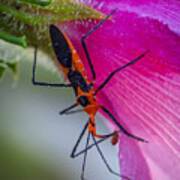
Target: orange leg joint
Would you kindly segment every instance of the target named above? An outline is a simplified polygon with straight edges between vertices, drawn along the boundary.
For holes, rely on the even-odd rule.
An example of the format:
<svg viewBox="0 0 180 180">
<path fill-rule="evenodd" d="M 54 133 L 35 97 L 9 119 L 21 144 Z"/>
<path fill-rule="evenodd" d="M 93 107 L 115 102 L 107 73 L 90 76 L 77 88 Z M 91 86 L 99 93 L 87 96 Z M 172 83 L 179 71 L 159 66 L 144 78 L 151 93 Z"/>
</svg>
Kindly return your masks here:
<svg viewBox="0 0 180 180">
<path fill-rule="evenodd" d="M 96 132 L 95 119 L 93 115 L 91 118 L 91 121 L 88 122 L 88 125 L 89 133 L 92 133 L 95 137 L 99 138 L 103 138 L 101 137 L 103 136 L 96 134 Z"/>
</svg>

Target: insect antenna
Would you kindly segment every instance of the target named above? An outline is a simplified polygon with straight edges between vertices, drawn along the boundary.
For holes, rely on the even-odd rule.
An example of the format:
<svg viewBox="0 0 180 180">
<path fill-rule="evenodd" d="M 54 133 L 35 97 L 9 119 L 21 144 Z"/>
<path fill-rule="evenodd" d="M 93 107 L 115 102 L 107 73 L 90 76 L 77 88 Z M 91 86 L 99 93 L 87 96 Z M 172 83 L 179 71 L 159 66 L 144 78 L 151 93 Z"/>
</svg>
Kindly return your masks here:
<svg viewBox="0 0 180 180">
<path fill-rule="evenodd" d="M 95 30 L 100 26 L 106 21 L 107 21 L 107 19 L 117 10 L 115 9 L 113 10 L 99 23 L 95 26 L 82 37 L 81 40 L 82 45 L 85 52 L 85 54 L 89 64 L 93 77 L 93 80 L 97 79 L 96 78 L 96 74 L 93 66 L 92 63 L 90 56 L 88 52 L 87 47 L 85 42 L 85 38 L 86 38 Z"/>
</svg>

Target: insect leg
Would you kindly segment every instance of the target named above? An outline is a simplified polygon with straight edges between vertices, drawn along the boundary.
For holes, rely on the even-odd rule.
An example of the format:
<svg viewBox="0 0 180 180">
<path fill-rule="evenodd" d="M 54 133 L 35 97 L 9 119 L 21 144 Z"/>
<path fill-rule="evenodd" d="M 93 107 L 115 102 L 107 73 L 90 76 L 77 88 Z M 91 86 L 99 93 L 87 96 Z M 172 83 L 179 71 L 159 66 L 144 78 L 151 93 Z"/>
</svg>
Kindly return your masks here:
<svg viewBox="0 0 180 180">
<path fill-rule="evenodd" d="M 146 51 L 142 54 L 130 62 L 119 68 L 118 68 L 112 72 L 110 74 L 102 84 L 97 88 L 96 93 L 97 94 L 103 87 L 104 89 L 104 87 L 111 79 L 115 74 L 121 70 L 122 70 L 129 66 L 134 64 L 139 60 L 145 56 L 149 51 L 148 49 L 147 51 Z"/>
<path fill-rule="evenodd" d="M 73 149 L 73 153 L 72 151 L 71 157 L 75 158 L 76 157 L 80 155 L 86 153 L 84 152 L 90 149 L 95 145 L 94 143 L 90 145 L 84 149 L 76 153 L 77 146 L 78 146 L 87 128 L 89 124 L 89 122 L 93 123 L 92 122 L 90 118 L 89 119 L 80 135 L 74 148 Z M 101 139 L 97 141 L 97 145 L 98 144 L 113 136 L 114 136 L 114 132 L 112 133 L 110 133 L 105 135 L 101 135 L 102 138 Z"/>
<path fill-rule="evenodd" d="M 145 140 L 130 133 L 118 122 L 115 118 L 106 108 L 102 106 L 102 109 L 113 121 L 123 132 L 125 134 L 130 137 L 135 139 L 139 141 L 146 142 L 146 143 L 149 142 Z"/>
<path fill-rule="evenodd" d="M 79 109 L 77 110 L 64 112 L 66 113 L 63 114 L 68 115 L 75 114 L 80 112 L 84 112 L 84 109 Z"/>
<path fill-rule="evenodd" d="M 94 142 L 98 152 L 100 155 L 102 159 L 110 173 L 114 174 L 115 175 L 125 179 L 130 180 L 127 176 L 121 175 L 118 173 L 117 173 L 114 171 L 112 169 L 107 162 L 107 161 L 104 156 L 98 144 L 97 143 L 95 138 L 93 134 L 92 133 L 92 138 Z"/>
<path fill-rule="evenodd" d="M 37 46 L 35 47 L 34 56 L 34 60 L 32 74 L 32 83 L 35 85 L 44 86 L 59 87 L 70 87 L 73 85 L 69 84 L 54 84 L 43 82 L 38 82 L 35 80 L 36 70 L 36 66 L 37 52 Z"/>
<path fill-rule="evenodd" d="M 62 115 L 68 113 L 68 111 L 78 106 L 78 104 L 74 103 L 74 104 L 67 108 L 63 110 L 58 114 Z"/>
<path fill-rule="evenodd" d="M 88 127 L 88 122 L 87 122 L 84 127 L 75 145 L 73 148 L 72 152 L 70 156 L 72 158 L 73 158 L 77 157 L 75 153 L 76 153 L 77 148 L 79 145 L 79 144 L 82 139 L 82 138 L 84 135 Z"/>
<path fill-rule="evenodd" d="M 92 64 L 92 62 L 89 54 L 87 48 L 85 41 L 85 38 L 89 36 L 92 32 L 105 22 L 115 11 L 117 9 L 112 10 L 114 11 L 110 11 L 112 12 L 108 14 L 110 15 L 108 15 L 99 23 L 95 26 L 89 31 L 81 38 L 81 42 L 85 52 L 89 65 L 90 66 L 93 77 L 93 80 L 97 79 L 96 78 L 96 74 Z"/>
<path fill-rule="evenodd" d="M 95 143 L 92 144 L 87 147 L 87 148 L 80 151 L 75 154 L 74 153 L 74 158 L 85 153 L 85 151 L 90 149 L 95 146 Z M 103 136 L 104 137 L 99 140 L 95 142 L 98 144 L 99 144 L 103 142 L 114 135 L 114 133 L 110 133 L 110 134 Z"/>
<path fill-rule="evenodd" d="M 89 144 L 90 137 L 90 133 L 88 131 L 88 134 L 85 148 L 86 150 L 84 154 L 84 157 L 82 166 L 81 179 L 82 180 L 84 180 L 84 175 L 86 162 L 87 156 L 87 148 Z"/>
</svg>

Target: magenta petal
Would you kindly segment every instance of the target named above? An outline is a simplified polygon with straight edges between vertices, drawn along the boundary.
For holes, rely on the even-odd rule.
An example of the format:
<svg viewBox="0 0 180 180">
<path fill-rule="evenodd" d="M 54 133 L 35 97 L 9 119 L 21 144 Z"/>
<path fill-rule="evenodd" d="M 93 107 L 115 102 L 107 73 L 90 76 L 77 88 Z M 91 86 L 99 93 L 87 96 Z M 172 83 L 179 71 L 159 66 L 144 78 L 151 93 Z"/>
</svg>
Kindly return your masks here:
<svg viewBox="0 0 180 180">
<path fill-rule="evenodd" d="M 180 179 L 180 132 L 179 134 L 180 121 L 180 39 L 179 35 L 175 33 L 179 24 L 173 15 L 177 12 L 169 10 L 169 19 L 161 12 L 156 16 L 152 14 L 155 1 L 149 1 L 148 5 L 141 4 L 142 0 L 135 3 L 130 3 L 133 1 L 122 1 L 124 5 L 130 7 L 122 10 L 122 6 L 113 16 L 113 21 L 108 21 L 100 28 L 91 34 L 86 40 L 89 52 L 91 56 L 97 76 L 96 86 L 98 86 L 109 74 L 113 70 L 125 64 L 145 51 L 149 49 L 150 53 L 136 64 L 118 73 L 98 95 L 99 102 L 108 108 L 123 126 L 132 133 L 148 140 L 148 144 L 141 143 L 122 135 L 120 139 L 119 151 L 120 161 L 121 173 L 130 177 L 134 180 L 147 180 L 151 179 L 156 180 L 173 180 Z M 84 21 L 77 21 L 69 23 L 62 27 L 66 32 L 73 42 L 83 61 L 89 73 L 89 77 L 91 77 L 88 65 L 80 41 L 80 37 L 92 27 L 94 26 L 94 22 Z M 102 8 L 104 12 L 108 12 L 117 6 L 120 7 L 121 1 L 102 1 Z M 176 2 L 173 7 L 177 10 L 178 1 L 172 1 Z M 93 1 L 96 8 L 100 6 L 96 1 Z M 165 11 L 165 6 L 157 7 Z M 146 7 L 144 12 L 142 6 Z M 154 11 L 159 12 L 155 8 Z"/>
<path fill-rule="evenodd" d="M 180 1 L 178 0 L 171 1 L 163 0 L 149 0 L 151 1 L 138 0 L 134 1 L 130 0 L 121 0 L 120 5 L 120 9 L 123 10 L 130 12 L 134 12 L 141 15 L 142 16 L 146 17 L 151 17 L 152 19 L 156 19 L 164 24 L 167 24 L 172 31 L 174 31 L 178 33 L 180 33 L 180 20 L 179 22 L 180 16 Z"/>
<path fill-rule="evenodd" d="M 124 136 L 120 142 L 120 147 L 119 158 L 121 165 L 121 172 L 123 175 L 127 175 L 130 178 L 134 180 L 134 179 L 141 180 L 150 180 L 151 178 L 150 171 L 147 163 L 146 162 L 146 157 L 143 156 L 141 151 L 140 147 L 138 147 L 134 141 L 129 141 L 129 138 L 125 137 Z"/>
<path fill-rule="evenodd" d="M 173 1 L 165 0 L 151 0 L 147 1 L 141 0 L 105 0 L 97 1 L 93 0 L 93 3 L 87 0 L 88 4 L 90 5 L 94 4 L 92 5 L 97 8 L 102 10 L 107 11 L 107 9 L 111 9 L 112 7 L 117 8 L 122 11 L 130 12 L 134 12 L 142 17 L 149 17 L 153 19 L 157 20 L 163 24 L 168 25 L 168 26 L 171 30 L 175 32 L 180 33 L 180 20 L 179 22 L 180 16 L 180 1 L 178 0 L 171 0 Z"/>
</svg>

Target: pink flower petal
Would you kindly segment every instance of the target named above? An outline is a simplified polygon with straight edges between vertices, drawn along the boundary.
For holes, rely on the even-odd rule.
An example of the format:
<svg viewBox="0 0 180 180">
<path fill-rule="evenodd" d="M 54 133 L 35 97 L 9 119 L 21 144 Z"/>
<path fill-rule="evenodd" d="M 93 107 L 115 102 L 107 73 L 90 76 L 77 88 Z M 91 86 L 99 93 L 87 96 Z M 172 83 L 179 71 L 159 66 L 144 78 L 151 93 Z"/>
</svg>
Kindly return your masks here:
<svg viewBox="0 0 180 180">
<path fill-rule="evenodd" d="M 132 3 L 132 1 L 100 1 L 92 0 L 92 6 L 97 7 L 101 6 L 104 12 L 109 12 L 116 7 L 120 7 L 113 16 L 113 21 L 107 21 L 98 29 L 89 36 L 86 41 L 88 48 L 97 76 L 96 86 L 102 83 L 105 78 L 115 69 L 125 64 L 138 56 L 148 49 L 151 52 L 134 65 L 118 73 L 98 95 L 99 102 L 109 109 L 121 124 L 132 133 L 148 140 L 148 144 L 138 142 L 123 135 L 120 138 L 119 150 L 121 173 L 128 176 L 134 180 L 150 180 L 148 179 L 159 180 L 180 179 L 180 142 L 180 135 L 179 131 L 180 123 L 180 45 L 180 36 L 174 32 L 178 32 L 179 23 L 176 18 L 178 18 L 178 1 L 173 1 L 167 9 L 164 1 L 158 1 L 160 5 L 156 7 L 154 0 L 150 1 L 146 4 L 142 4 L 141 0 Z M 84 52 L 80 43 L 80 39 L 84 33 L 94 26 L 94 21 L 77 21 L 68 23 L 64 26 L 60 25 L 72 40 L 85 65 L 91 78 L 91 75 Z"/>
<path fill-rule="evenodd" d="M 120 142 L 120 150 L 119 154 L 120 166 L 121 173 L 124 175 L 126 175 L 130 178 L 134 180 L 134 179 L 141 180 L 147 180 L 151 179 L 151 174 L 147 163 L 146 162 L 146 157 L 143 156 L 141 151 L 140 147 L 137 146 L 135 141 L 130 141 L 128 137 L 123 137 L 123 141 Z"/>
<path fill-rule="evenodd" d="M 129 12 L 133 12 L 141 16 L 142 17 L 150 17 L 157 20 L 163 24 L 168 25 L 171 30 L 175 32 L 180 33 L 180 20 L 179 22 L 180 16 L 180 1 L 178 0 L 168 1 L 170 0 L 151 0 L 147 1 L 141 0 L 104 0 L 98 1 L 92 0 L 94 1 L 89 1 L 87 0 L 87 4 L 92 5 L 98 9 L 104 10 L 105 12 L 113 7 L 115 8 L 115 7 L 122 11 Z"/>
</svg>

